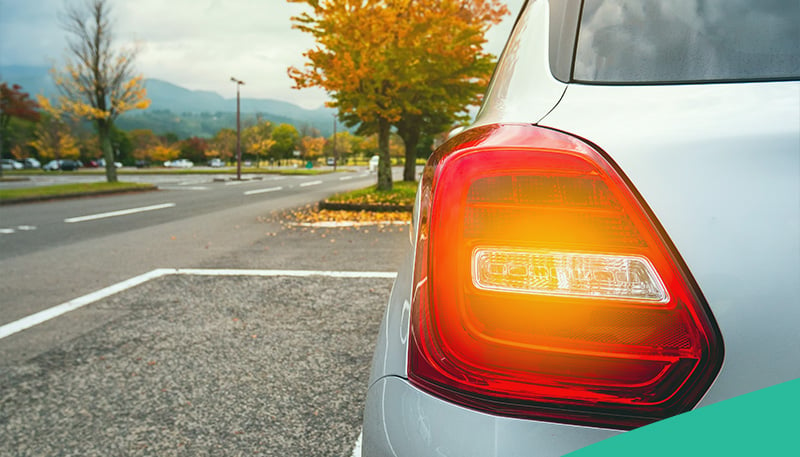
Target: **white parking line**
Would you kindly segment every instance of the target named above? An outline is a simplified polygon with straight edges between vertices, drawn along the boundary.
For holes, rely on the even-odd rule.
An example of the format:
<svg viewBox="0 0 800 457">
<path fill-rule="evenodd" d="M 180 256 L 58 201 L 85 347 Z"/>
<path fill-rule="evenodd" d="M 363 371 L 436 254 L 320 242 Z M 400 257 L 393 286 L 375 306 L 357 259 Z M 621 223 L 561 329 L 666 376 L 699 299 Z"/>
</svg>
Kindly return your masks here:
<svg viewBox="0 0 800 457">
<path fill-rule="evenodd" d="M 228 269 L 187 269 L 159 268 L 97 291 L 44 310 L 7 324 L 0 327 L 0 339 L 4 338 L 69 312 L 157 278 L 168 275 L 236 276 L 272 277 L 276 276 L 307 277 L 317 276 L 339 278 L 395 279 L 396 273 L 389 272 L 296 270 L 250 270 Z"/>
<path fill-rule="evenodd" d="M 267 188 L 248 191 L 244 192 L 244 195 L 251 195 L 270 192 L 278 191 L 283 189 L 283 187 L 270 187 L 272 188 Z"/>
<path fill-rule="evenodd" d="M 105 218 L 127 215 L 136 213 L 156 210 L 168 208 L 176 206 L 176 203 L 167 203 L 163 204 L 155 205 L 145 207 L 141 207 L 115 211 L 84 216 L 68 218 L 63 221 L 66 223 L 74 223 L 100 219 Z"/>
<path fill-rule="evenodd" d="M 323 181 L 319 180 L 315 181 L 305 182 L 299 184 L 300 187 L 304 187 L 311 186 L 315 185 L 322 184 Z"/>
<path fill-rule="evenodd" d="M 343 176 L 345 177 L 340 177 L 339 180 L 342 181 L 349 180 L 353 179 L 353 176 Z"/>
<path fill-rule="evenodd" d="M 363 430 L 359 433 L 359 435 L 355 444 L 352 452 L 351 457 L 361 457 L 362 453 L 362 450 Z"/>
<path fill-rule="evenodd" d="M 11 228 L 0 228 L 0 234 L 11 234 L 15 233 L 15 229 Z"/>
</svg>

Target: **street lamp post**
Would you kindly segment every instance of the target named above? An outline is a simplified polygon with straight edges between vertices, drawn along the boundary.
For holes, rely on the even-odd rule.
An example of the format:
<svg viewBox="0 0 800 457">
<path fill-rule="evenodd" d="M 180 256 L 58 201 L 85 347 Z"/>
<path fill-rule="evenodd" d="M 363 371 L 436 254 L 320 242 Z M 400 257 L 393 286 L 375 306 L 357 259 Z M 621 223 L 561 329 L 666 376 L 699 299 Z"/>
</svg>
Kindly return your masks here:
<svg viewBox="0 0 800 457">
<path fill-rule="evenodd" d="M 231 77 L 231 81 L 236 82 L 237 92 L 236 122 L 237 124 L 237 144 L 236 148 L 237 152 L 237 181 L 241 180 L 241 140 L 240 117 L 240 86 L 244 84 L 244 82 L 233 77 Z"/>
<path fill-rule="evenodd" d="M 338 156 L 336 146 L 337 123 L 337 118 L 336 113 L 334 113 L 333 118 L 334 121 L 333 126 L 333 145 L 334 167 L 334 171 L 336 171 L 338 163 Z"/>
</svg>

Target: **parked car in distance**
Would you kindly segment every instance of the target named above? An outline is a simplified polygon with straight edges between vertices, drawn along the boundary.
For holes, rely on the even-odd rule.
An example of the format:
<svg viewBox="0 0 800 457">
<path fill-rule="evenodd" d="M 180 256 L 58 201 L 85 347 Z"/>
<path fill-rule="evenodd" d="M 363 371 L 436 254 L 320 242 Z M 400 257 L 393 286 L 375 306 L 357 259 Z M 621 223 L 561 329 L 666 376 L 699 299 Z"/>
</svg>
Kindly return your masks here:
<svg viewBox="0 0 800 457">
<path fill-rule="evenodd" d="M 0 162 L 2 165 L 2 169 L 5 170 L 19 170 L 24 168 L 22 163 L 19 162 L 13 159 L 2 159 Z"/>
<path fill-rule="evenodd" d="M 217 168 L 222 167 L 224 166 L 224 162 L 221 159 L 217 158 L 213 158 L 208 161 L 208 166 L 211 167 Z"/>
<path fill-rule="evenodd" d="M 329 166 L 334 166 L 335 164 L 335 160 L 333 157 L 330 157 L 326 158 L 326 165 Z"/>
<path fill-rule="evenodd" d="M 379 157 L 378 155 L 374 155 L 370 158 L 369 163 L 369 171 L 376 171 L 378 167 L 379 161 Z"/>
<path fill-rule="evenodd" d="M 164 166 L 170 168 L 191 168 L 194 164 L 190 160 L 186 159 L 176 159 L 176 160 L 164 162 Z"/>
<path fill-rule="evenodd" d="M 501 456 L 559 456 L 635 428 L 800 378 L 800 102 L 800 9 L 796 0 L 740 3 L 727 0 L 527 0 L 503 51 L 474 122 L 437 149 L 426 164 L 419 187 L 409 242 L 380 327 L 364 409 L 362 455 L 366 457 Z M 772 427 L 785 426 L 787 405 L 764 405 L 772 410 L 748 411 L 707 428 L 720 432 L 752 429 L 747 446 L 774 455 Z M 652 445 L 694 453 L 686 437 L 698 431 L 664 427 L 672 433 L 653 437 Z M 775 419 L 760 429 L 756 422 Z"/>
<path fill-rule="evenodd" d="M 45 171 L 55 171 L 60 170 L 60 160 L 52 160 L 48 162 L 41 168 Z"/>
<path fill-rule="evenodd" d="M 37 169 L 41 168 L 41 163 L 37 159 L 30 157 L 29 158 L 25 158 L 22 162 L 24 168 L 27 169 Z"/>
<path fill-rule="evenodd" d="M 59 166 L 60 170 L 65 171 L 74 171 L 80 168 L 81 163 L 79 161 L 75 160 L 68 159 L 64 159 L 59 162 Z"/>
</svg>

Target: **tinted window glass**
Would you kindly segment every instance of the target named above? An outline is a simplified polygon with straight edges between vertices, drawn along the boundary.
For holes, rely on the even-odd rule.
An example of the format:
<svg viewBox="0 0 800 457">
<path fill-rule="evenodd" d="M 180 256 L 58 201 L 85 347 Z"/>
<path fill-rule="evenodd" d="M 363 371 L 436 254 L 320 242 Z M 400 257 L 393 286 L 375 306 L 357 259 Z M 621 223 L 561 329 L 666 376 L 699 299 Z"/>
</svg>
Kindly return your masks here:
<svg viewBox="0 0 800 457">
<path fill-rule="evenodd" d="M 578 81 L 605 82 L 675 82 L 721 80 L 795 79 L 800 77 L 800 2 L 796 0 L 585 0 L 579 31 L 573 78 Z"/>
</svg>

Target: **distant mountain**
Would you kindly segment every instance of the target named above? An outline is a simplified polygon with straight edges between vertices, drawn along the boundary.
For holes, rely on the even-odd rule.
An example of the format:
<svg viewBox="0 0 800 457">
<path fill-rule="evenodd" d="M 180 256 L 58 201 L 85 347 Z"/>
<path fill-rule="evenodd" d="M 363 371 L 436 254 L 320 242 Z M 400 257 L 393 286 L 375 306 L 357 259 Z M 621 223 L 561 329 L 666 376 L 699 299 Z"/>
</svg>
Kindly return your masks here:
<svg viewBox="0 0 800 457">
<path fill-rule="evenodd" d="M 169 82 L 157 79 L 145 79 L 145 86 L 152 105 L 146 110 L 131 112 L 120 117 L 117 126 L 127 130 L 147 127 L 157 133 L 174 132 L 180 137 L 195 136 L 211 136 L 222 127 L 235 128 L 235 118 L 236 102 L 235 98 L 225 98 L 214 92 L 187 89 Z M 331 135 L 334 110 L 323 107 L 313 110 L 309 110 L 287 102 L 271 99 L 241 98 L 242 122 L 246 125 L 259 118 L 276 123 L 290 123 L 300 129 L 306 126 L 318 129 L 325 136 Z M 18 84 L 32 96 L 39 93 L 51 98 L 57 91 L 52 81 L 47 67 L 21 66 L 0 66 L 0 80 L 13 84 Z"/>
</svg>

